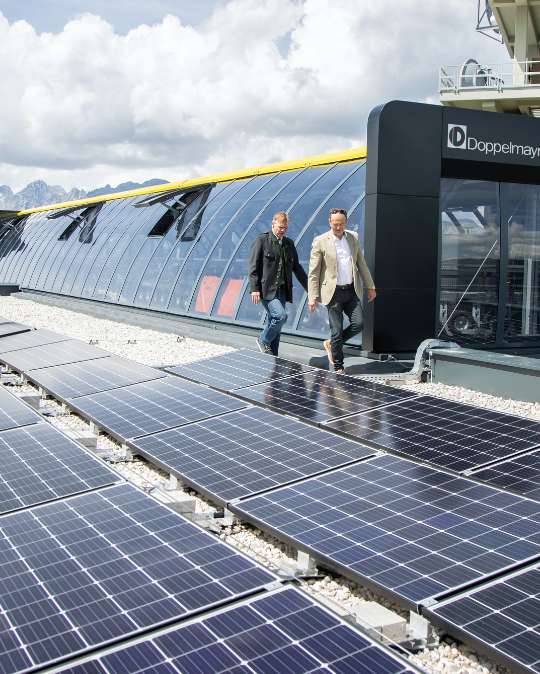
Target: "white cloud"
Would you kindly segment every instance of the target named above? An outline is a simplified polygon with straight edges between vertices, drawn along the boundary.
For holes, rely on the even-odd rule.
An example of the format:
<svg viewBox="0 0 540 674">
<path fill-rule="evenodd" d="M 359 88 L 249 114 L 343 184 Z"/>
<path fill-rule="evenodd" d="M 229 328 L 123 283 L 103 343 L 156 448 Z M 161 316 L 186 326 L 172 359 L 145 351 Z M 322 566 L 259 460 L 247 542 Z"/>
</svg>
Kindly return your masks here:
<svg viewBox="0 0 540 674">
<path fill-rule="evenodd" d="M 92 188 L 101 184 L 158 177 L 173 180 L 363 145 L 368 113 L 377 103 L 397 99 L 437 102 L 438 65 L 460 63 L 470 56 L 489 63 L 509 60 L 505 48 L 474 32 L 476 3 L 471 0 L 265 0 L 234 0 L 216 8 L 211 18 L 197 27 L 184 26 L 172 14 L 153 27 L 142 25 L 123 36 L 114 33 L 113 27 L 97 16 L 86 14 L 68 23 L 60 34 L 37 33 L 24 20 L 11 24 L 0 14 L 0 65 L 4 95 L 0 113 L 0 181 L 17 188 L 38 177 L 62 185 Z M 278 50 L 291 39 L 285 59 Z"/>
</svg>

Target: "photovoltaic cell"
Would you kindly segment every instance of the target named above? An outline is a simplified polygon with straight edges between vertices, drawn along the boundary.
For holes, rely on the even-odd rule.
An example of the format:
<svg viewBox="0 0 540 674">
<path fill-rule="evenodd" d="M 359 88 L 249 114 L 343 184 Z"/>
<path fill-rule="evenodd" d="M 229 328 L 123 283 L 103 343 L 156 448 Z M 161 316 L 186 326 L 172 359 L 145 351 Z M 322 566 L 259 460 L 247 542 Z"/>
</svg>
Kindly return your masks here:
<svg viewBox="0 0 540 674">
<path fill-rule="evenodd" d="M 161 378 L 167 376 L 164 372 L 115 356 L 35 370 L 28 373 L 28 378 L 35 383 L 48 391 L 57 398 L 64 400 L 143 382 Z"/>
<path fill-rule="evenodd" d="M 92 456 L 76 443 L 70 440 L 47 422 L 0 432 L 0 514 L 113 484 L 122 481 L 121 477 L 96 458 Z"/>
<path fill-rule="evenodd" d="M 139 453 L 178 475 L 197 489 L 224 505 L 231 500 L 270 489 L 373 455 L 374 450 L 332 434 L 260 408 L 252 408 L 135 440 L 129 443 Z"/>
<path fill-rule="evenodd" d="M 109 352 L 87 344 L 78 340 L 71 339 L 65 341 L 27 348 L 0 354 L 0 360 L 15 370 L 26 372 L 35 369 L 43 368 L 111 356 Z"/>
<path fill-rule="evenodd" d="M 315 370 L 313 368 L 288 360 L 245 349 L 236 351 L 193 363 L 165 369 L 174 374 L 196 382 L 205 384 L 221 390 L 229 391 Z"/>
<path fill-rule="evenodd" d="M 127 440 L 244 408 L 248 405 L 221 392 L 214 391 L 206 387 L 174 377 L 169 376 L 143 383 L 81 397 L 67 401 L 71 406 L 102 428 L 121 440 Z"/>
<path fill-rule="evenodd" d="M 430 607 L 427 611 L 427 615 L 435 624 L 443 627 L 450 633 L 474 645 L 481 651 L 489 655 L 498 662 L 517 672 L 540 672 L 540 569 L 537 565 L 510 575 L 470 592 L 465 596 L 461 596 Z"/>
<path fill-rule="evenodd" d="M 276 580 L 275 576 L 214 537 L 130 485 L 124 484 L 0 517 L 0 670 L 6 674 L 28 670 L 141 631 L 195 611 L 212 607 L 225 600 L 238 598 Z"/>
<path fill-rule="evenodd" d="M 2 337 L 0 340 L 0 354 L 6 353 L 17 350 L 59 342 L 68 341 L 70 338 L 44 329 L 39 329 L 8 337 Z"/>
<path fill-rule="evenodd" d="M 412 458 L 460 472 L 487 464 L 540 445 L 540 422 L 429 396 L 422 396 L 379 410 L 375 410 L 328 423 L 328 428 L 386 450 L 402 454 Z"/>
<path fill-rule="evenodd" d="M 43 417 L 31 409 L 28 405 L 17 399 L 17 397 L 7 391 L 4 387 L 0 386 L 0 431 L 12 428 L 38 423 L 43 421 Z"/>
<path fill-rule="evenodd" d="M 397 388 L 320 370 L 235 391 L 236 396 L 278 411 L 295 416 L 308 421 L 319 423 L 357 412 L 361 412 L 410 398 L 416 398 L 417 394 Z"/>
<path fill-rule="evenodd" d="M 62 670 L 63 674 L 148 674 L 156 672 L 160 674 L 213 673 L 249 674 L 322 672 L 329 674 L 375 673 L 380 674 L 404 674 L 413 671 L 403 659 L 324 609 L 313 600 L 294 588 L 286 588 L 197 619 L 131 644 L 110 649 L 108 653 L 97 653 L 81 665 Z"/>
<path fill-rule="evenodd" d="M 0 324 L 0 338 L 18 334 L 26 332 L 32 329 L 28 326 L 24 325 L 13 322 L 8 322 L 6 323 Z"/>
<path fill-rule="evenodd" d="M 317 558 L 343 570 L 345 574 L 367 583 L 413 608 L 428 598 L 452 591 L 537 557 L 540 553 L 540 504 L 517 496 L 396 457 L 384 455 L 263 495 L 257 496 L 230 507 L 239 516 L 309 552 Z"/>
<path fill-rule="evenodd" d="M 513 458 L 495 465 L 473 472 L 471 477 L 496 487 L 526 496 L 533 499 L 540 500 L 540 451 L 534 451 Z"/>
</svg>

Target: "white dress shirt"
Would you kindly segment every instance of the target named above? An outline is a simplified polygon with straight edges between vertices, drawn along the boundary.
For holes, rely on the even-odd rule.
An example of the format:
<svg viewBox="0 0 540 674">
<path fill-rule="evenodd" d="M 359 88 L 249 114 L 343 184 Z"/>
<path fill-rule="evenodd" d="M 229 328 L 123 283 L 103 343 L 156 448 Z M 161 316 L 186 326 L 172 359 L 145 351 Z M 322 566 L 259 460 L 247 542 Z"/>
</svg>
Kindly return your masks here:
<svg viewBox="0 0 540 674">
<path fill-rule="evenodd" d="M 352 284 L 353 280 L 352 260 L 351 251 L 344 232 L 341 240 L 332 233 L 333 238 L 336 251 L 338 271 L 337 285 L 339 286 Z"/>
</svg>

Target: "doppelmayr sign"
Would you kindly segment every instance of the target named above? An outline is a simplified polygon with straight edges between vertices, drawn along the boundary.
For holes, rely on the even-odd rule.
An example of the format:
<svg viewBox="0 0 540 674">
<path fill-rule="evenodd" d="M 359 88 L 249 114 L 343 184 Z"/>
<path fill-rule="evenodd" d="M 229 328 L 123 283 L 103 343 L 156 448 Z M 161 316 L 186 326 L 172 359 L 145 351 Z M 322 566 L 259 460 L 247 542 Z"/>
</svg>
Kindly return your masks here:
<svg viewBox="0 0 540 674">
<path fill-rule="evenodd" d="M 455 159 L 479 161 L 492 161 L 503 163 L 540 166 L 540 119 L 502 113 L 454 110 L 447 111 L 443 117 L 442 156 Z"/>
</svg>

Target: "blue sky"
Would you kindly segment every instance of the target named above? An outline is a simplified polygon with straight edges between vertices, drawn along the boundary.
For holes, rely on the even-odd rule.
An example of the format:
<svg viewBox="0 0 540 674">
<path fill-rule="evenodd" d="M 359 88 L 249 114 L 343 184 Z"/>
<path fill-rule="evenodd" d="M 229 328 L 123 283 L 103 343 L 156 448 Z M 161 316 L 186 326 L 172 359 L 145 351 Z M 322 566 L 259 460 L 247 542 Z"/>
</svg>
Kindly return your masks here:
<svg viewBox="0 0 540 674">
<path fill-rule="evenodd" d="M 372 107 L 392 99 L 438 103 L 438 66 L 460 64 L 472 57 L 485 64 L 509 61 L 505 47 L 475 32 L 477 0 L 219 0 L 92 0 L 0 0 L 0 65 L 3 99 L 0 109 L 0 182 L 18 190 L 36 178 L 65 187 L 92 189 L 101 185 L 160 178 L 172 181 L 364 146 L 367 118 Z"/>
</svg>

